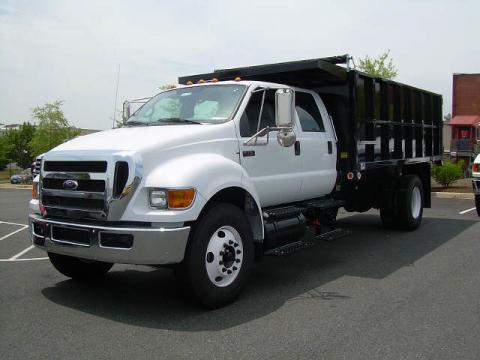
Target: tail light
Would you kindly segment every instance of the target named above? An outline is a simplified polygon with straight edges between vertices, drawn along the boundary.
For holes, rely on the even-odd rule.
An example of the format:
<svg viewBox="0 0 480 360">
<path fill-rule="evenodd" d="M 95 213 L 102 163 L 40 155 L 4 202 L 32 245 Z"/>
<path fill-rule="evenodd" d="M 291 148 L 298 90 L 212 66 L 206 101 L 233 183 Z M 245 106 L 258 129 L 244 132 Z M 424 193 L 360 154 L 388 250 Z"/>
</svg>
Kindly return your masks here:
<svg viewBox="0 0 480 360">
<path fill-rule="evenodd" d="M 478 163 L 474 163 L 472 167 L 472 171 L 475 172 L 479 172 L 480 164 Z"/>
</svg>

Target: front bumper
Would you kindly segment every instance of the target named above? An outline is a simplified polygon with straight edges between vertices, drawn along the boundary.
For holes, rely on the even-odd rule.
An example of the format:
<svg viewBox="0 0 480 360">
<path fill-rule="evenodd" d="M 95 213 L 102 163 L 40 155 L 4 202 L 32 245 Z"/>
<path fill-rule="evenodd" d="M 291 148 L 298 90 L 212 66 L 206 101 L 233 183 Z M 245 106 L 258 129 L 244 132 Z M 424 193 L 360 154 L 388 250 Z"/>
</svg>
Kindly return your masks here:
<svg viewBox="0 0 480 360">
<path fill-rule="evenodd" d="M 138 264 L 150 265 L 179 263 L 183 260 L 190 230 L 189 226 L 173 228 L 161 227 L 157 228 L 151 227 L 142 227 L 122 226 L 114 227 L 75 223 L 46 219 L 36 214 L 29 214 L 30 232 L 32 243 L 40 249 L 50 252 L 87 259 L 115 263 Z"/>
<path fill-rule="evenodd" d="M 473 187 L 473 191 L 476 195 L 480 195 L 480 178 L 473 178 L 472 183 Z"/>
</svg>

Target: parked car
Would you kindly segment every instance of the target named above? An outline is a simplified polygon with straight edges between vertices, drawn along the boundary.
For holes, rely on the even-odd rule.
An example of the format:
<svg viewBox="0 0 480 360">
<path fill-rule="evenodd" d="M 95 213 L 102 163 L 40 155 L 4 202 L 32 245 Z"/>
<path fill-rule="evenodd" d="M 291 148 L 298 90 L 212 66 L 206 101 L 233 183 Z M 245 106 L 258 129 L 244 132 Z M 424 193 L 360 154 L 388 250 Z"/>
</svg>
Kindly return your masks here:
<svg viewBox="0 0 480 360">
<path fill-rule="evenodd" d="M 13 184 L 18 184 L 22 182 L 23 180 L 23 179 L 22 175 L 16 174 L 17 175 L 12 175 L 10 178 L 10 183 Z"/>
</svg>

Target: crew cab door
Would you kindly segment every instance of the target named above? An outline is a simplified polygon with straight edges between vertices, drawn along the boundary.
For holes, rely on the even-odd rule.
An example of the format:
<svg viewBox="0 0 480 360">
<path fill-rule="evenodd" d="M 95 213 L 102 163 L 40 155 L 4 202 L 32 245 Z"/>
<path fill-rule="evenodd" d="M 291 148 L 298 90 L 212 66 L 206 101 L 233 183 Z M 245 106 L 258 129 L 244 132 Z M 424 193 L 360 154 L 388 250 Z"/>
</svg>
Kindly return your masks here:
<svg viewBox="0 0 480 360">
<path fill-rule="evenodd" d="M 302 181 L 301 192 L 302 198 L 309 199 L 326 195 L 332 191 L 335 185 L 337 175 L 336 166 L 337 153 L 335 133 L 330 120 L 329 116 L 323 103 L 318 95 L 314 93 L 298 91 L 295 92 L 295 107 L 300 128 L 297 132 L 297 147 L 300 149 L 302 161 L 301 177 Z"/>
<path fill-rule="evenodd" d="M 267 127 L 275 127 L 275 89 L 267 89 L 257 88 L 251 95 L 247 105 L 242 114 L 239 125 L 240 143 L 240 161 L 255 185 L 262 207 L 291 202 L 299 200 L 300 196 L 301 180 L 298 176 L 302 166 L 301 154 L 295 152 L 295 146 L 283 147 L 277 142 L 277 131 L 272 131 L 267 135 L 259 137 L 255 145 L 248 145 L 244 143 L 260 129 Z M 260 109 L 262 114 L 259 126 L 259 119 Z"/>
</svg>

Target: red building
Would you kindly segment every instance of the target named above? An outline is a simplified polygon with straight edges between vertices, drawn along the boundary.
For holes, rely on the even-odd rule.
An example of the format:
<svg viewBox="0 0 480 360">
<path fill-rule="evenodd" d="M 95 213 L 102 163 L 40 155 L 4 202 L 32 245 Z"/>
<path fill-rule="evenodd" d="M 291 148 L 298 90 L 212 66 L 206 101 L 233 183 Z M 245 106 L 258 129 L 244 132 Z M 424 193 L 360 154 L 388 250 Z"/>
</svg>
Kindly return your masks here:
<svg viewBox="0 0 480 360">
<path fill-rule="evenodd" d="M 450 154 L 452 158 L 461 159 L 465 160 L 466 166 L 469 166 L 477 149 L 477 144 L 480 144 L 480 74 L 453 74 L 453 81 L 452 118 L 449 123 L 452 128 L 452 137 L 450 149 Z"/>
</svg>

